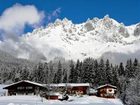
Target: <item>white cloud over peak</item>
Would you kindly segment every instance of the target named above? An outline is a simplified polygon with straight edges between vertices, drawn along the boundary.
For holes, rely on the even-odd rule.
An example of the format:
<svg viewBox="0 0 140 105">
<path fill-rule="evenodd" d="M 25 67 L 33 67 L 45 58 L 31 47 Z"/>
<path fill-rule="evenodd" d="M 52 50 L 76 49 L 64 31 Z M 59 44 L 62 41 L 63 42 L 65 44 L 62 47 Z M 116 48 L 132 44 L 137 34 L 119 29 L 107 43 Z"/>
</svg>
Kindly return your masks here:
<svg viewBox="0 0 140 105">
<path fill-rule="evenodd" d="M 32 58 L 37 59 L 41 57 L 43 58 L 44 56 L 38 51 L 23 40 L 23 39 L 19 36 L 23 34 L 24 30 L 27 25 L 30 27 L 36 28 L 38 26 L 42 25 L 43 20 L 45 16 L 44 12 L 43 11 L 39 11 L 34 5 L 26 5 L 16 4 L 11 7 L 7 8 L 2 14 L 0 17 L 0 35 L 2 35 L 3 41 L 0 41 L 0 50 L 2 50 L 16 57 L 20 56 L 22 58 Z M 35 52 L 37 53 L 34 53 Z"/>
<path fill-rule="evenodd" d="M 11 35 L 16 34 L 22 34 L 23 31 L 26 25 L 28 25 L 32 27 L 36 26 L 36 25 L 40 24 L 44 17 L 45 16 L 43 11 L 38 11 L 36 7 L 33 5 L 26 5 L 16 4 L 12 6 L 13 7 L 8 8 L 4 11 L 0 17 L 0 30 L 4 32 L 4 33 L 8 33 L 8 34 L 10 33 Z"/>
</svg>

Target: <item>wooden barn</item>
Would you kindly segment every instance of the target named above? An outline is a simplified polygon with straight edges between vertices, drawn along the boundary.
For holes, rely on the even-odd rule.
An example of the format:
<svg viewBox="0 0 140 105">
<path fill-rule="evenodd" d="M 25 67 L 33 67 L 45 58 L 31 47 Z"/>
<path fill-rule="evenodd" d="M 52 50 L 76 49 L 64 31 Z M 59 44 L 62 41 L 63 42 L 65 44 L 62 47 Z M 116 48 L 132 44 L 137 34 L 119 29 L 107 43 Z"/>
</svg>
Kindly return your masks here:
<svg viewBox="0 0 140 105">
<path fill-rule="evenodd" d="M 105 98 L 115 98 L 116 94 L 117 87 L 109 84 L 104 84 L 106 85 L 103 85 L 97 88 L 97 96 Z"/>
<path fill-rule="evenodd" d="M 90 86 L 90 84 L 88 83 L 61 83 L 59 84 L 50 84 L 50 86 L 53 91 L 63 93 L 65 91 L 67 91 L 68 94 L 76 94 L 79 95 L 77 94 L 82 95 L 87 94 L 87 90 Z"/>
<path fill-rule="evenodd" d="M 3 88 L 3 89 L 7 89 L 8 91 L 7 95 L 40 95 L 40 93 L 44 92 L 48 89 L 41 84 L 33 82 L 27 80 L 23 80 L 18 82 L 17 82 L 9 85 Z"/>
</svg>

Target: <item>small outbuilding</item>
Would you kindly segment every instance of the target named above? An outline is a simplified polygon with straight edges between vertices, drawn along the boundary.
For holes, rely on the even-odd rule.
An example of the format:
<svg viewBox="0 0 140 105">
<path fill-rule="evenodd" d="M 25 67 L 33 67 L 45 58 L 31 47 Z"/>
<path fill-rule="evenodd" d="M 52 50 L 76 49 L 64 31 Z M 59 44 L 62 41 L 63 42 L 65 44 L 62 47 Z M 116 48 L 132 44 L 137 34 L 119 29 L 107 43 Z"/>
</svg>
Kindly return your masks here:
<svg viewBox="0 0 140 105">
<path fill-rule="evenodd" d="M 97 89 L 97 96 L 105 98 L 115 98 L 116 94 L 117 87 L 109 84 L 104 84 L 106 85 L 99 86 Z"/>
<path fill-rule="evenodd" d="M 3 88 L 3 89 L 7 89 L 8 91 L 7 95 L 11 96 L 12 95 L 39 95 L 43 92 L 47 90 L 47 88 L 41 84 L 34 82 L 32 82 L 27 80 L 24 80 L 17 82 L 9 85 Z"/>
<path fill-rule="evenodd" d="M 54 100 L 58 100 L 58 99 L 60 95 L 60 93 L 53 92 L 49 92 L 45 97 L 47 99 Z"/>
</svg>

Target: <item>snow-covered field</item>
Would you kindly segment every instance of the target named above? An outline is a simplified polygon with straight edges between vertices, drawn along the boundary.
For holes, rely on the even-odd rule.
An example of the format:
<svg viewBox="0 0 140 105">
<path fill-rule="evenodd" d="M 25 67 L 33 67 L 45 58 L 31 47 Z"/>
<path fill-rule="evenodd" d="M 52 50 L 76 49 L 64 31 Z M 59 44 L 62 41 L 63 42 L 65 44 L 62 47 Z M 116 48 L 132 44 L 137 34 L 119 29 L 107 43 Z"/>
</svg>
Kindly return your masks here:
<svg viewBox="0 0 140 105">
<path fill-rule="evenodd" d="M 1 96 L 0 99 L 0 105 L 76 105 L 74 104 L 79 105 L 123 105 L 119 99 L 111 99 L 99 98 L 95 96 L 91 96 L 75 97 L 70 97 L 69 101 L 65 101 L 53 100 L 47 100 L 42 98 L 38 96 Z"/>
</svg>

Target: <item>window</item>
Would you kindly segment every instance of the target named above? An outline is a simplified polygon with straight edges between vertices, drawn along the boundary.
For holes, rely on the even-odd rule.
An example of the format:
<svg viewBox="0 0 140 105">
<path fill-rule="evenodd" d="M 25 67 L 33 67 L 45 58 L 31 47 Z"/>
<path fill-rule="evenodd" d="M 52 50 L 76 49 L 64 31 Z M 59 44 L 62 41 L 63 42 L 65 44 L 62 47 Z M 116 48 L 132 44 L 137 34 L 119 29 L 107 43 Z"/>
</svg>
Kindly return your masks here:
<svg viewBox="0 0 140 105">
<path fill-rule="evenodd" d="M 29 86 L 30 87 L 26 87 L 26 89 L 33 89 L 33 87 Z"/>
<path fill-rule="evenodd" d="M 25 87 L 19 86 L 21 87 L 17 87 L 17 90 L 29 89 L 33 89 L 33 87 L 29 86 Z"/>
<path fill-rule="evenodd" d="M 20 90 L 24 89 L 24 87 L 17 87 L 18 90 Z"/>
</svg>

